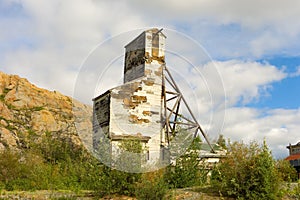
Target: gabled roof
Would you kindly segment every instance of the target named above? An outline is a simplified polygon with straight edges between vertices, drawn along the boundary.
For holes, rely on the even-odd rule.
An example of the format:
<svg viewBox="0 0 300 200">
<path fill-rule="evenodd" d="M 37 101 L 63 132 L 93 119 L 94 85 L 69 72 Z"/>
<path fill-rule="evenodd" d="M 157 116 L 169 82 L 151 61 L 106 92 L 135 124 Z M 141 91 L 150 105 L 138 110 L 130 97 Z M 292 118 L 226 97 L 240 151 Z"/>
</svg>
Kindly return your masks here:
<svg viewBox="0 0 300 200">
<path fill-rule="evenodd" d="M 295 155 L 291 155 L 284 159 L 290 161 L 292 160 L 296 160 L 300 159 L 300 154 L 293 154 Z"/>
<path fill-rule="evenodd" d="M 290 145 L 285 148 L 291 149 L 289 148 L 294 147 L 300 146 L 300 142 L 296 143 L 298 144 L 293 145 L 289 144 Z"/>
</svg>

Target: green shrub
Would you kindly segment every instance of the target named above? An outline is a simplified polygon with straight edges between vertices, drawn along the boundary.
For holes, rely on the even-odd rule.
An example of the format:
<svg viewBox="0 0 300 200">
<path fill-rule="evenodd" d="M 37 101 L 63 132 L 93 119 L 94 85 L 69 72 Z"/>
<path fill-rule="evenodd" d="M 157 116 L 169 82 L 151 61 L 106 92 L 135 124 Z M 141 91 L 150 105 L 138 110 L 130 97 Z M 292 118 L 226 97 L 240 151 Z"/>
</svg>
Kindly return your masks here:
<svg viewBox="0 0 300 200">
<path fill-rule="evenodd" d="M 294 188 L 292 188 L 290 192 L 289 190 L 289 195 L 295 199 L 300 199 L 300 184 L 299 180 L 297 184 Z"/>
<path fill-rule="evenodd" d="M 235 142 L 235 143 L 229 145 L 227 157 L 222 161 L 220 165 L 215 168 L 212 174 L 212 186 L 217 189 L 223 195 L 228 195 L 240 199 L 277 199 L 281 193 L 280 188 L 280 179 L 275 163 L 265 142 L 260 147 L 257 143 L 253 142 L 249 145 L 242 143 Z"/>
<path fill-rule="evenodd" d="M 290 182 L 298 180 L 297 179 L 297 172 L 295 168 L 291 165 L 289 161 L 285 160 L 278 160 L 276 163 L 276 167 L 278 172 L 278 176 L 281 177 L 282 180 L 286 182 Z"/>
<path fill-rule="evenodd" d="M 1 188 L 8 190 L 43 190 L 64 189 L 76 191 L 82 189 L 91 190 L 97 188 L 99 179 L 102 175 L 101 164 L 93 157 L 87 154 L 86 150 L 80 147 L 73 147 L 66 140 L 52 138 L 48 135 L 43 138 L 41 143 L 37 144 L 30 143 L 29 149 L 14 151 L 7 149 L 0 153 L 0 183 L 2 183 Z"/>
<path fill-rule="evenodd" d="M 208 171 L 203 168 L 205 167 L 200 165 L 199 156 L 199 151 L 201 148 L 201 141 L 198 137 L 193 140 L 191 144 L 185 153 L 176 159 L 176 161 L 175 165 L 171 165 L 167 167 L 167 171 L 165 175 L 165 178 L 168 183 L 171 187 L 177 188 L 181 188 L 194 186 L 198 185 L 198 186 L 203 184 L 206 183 L 207 179 L 207 175 Z"/>
<path fill-rule="evenodd" d="M 21 173 L 21 169 L 20 164 L 19 162 L 21 158 L 20 154 L 11 150 L 7 149 L 0 153 L 0 182 L 6 184 L 20 177 Z"/>
<path fill-rule="evenodd" d="M 30 110 L 35 111 L 39 111 L 44 110 L 44 107 L 42 106 L 37 106 L 39 107 L 34 107 Z"/>
<path fill-rule="evenodd" d="M 0 97 L 0 101 L 4 101 L 5 97 L 5 94 L 1 94 Z"/>
<path fill-rule="evenodd" d="M 150 200 L 165 199 L 165 196 L 168 190 L 168 186 L 166 182 L 164 180 L 164 172 L 165 171 L 161 170 L 159 171 L 146 173 L 142 175 L 141 180 L 140 182 L 136 184 L 135 189 L 135 194 L 137 199 L 144 200 Z"/>
<path fill-rule="evenodd" d="M 142 145 L 140 139 L 129 139 L 121 142 L 120 146 L 120 153 L 114 161 L 113 165 L 117 166 L 117 169 L 105 166 L 102 168 L 103 172 L 100 178 L 100 182 L 99 187 L 97 190 L 97 194 L 100 196 L 115 194 L 119 194 L 123 195 L 134 196 L 135 192 L 135 187 L 136 183 L 140 182 L 141 178 L 141 173 L 130 173 L 126 171 L 132 170 L 134 172 L 140 172 L 142 167 L 143 158 L 142 154 L 145 150 Z"/>
<path fill-rule="evenodd" d="M 1 191 L 5 189 L 5 184 L 4 183 L 0 181 L 0 194 L 1 192 Z"/>
<path fill-rule="evenodd" d="M 11 90 L 7 88 L 4 88 L 4 89 L 1 95 L 0 96 L 0 101 L 4 101 L 5 99 L 6 94 Z"/>
</svg>

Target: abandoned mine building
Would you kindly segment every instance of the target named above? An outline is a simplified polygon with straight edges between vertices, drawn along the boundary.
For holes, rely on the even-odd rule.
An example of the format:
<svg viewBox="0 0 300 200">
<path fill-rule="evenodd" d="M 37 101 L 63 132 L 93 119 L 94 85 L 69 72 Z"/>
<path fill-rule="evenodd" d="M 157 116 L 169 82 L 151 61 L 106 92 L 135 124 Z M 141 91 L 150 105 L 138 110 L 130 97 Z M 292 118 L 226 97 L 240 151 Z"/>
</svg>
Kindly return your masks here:
<svg viewBox="0 0 300 200">
<path fill-rule="evenodd" d="M 196 136 L 199 131 L 208 143 L 211 153 L 213 150 L 199 124 L 196 120 L 172 77 L 166 78 L 167 76 L 171 76 L 165 65 L 165 46 L 166 36 L 158 29 L 154 28 L 145 31 L 128 44 L 125 47 L 124 76 L 123 85 L 118 86 L 110 89 L 93 99 L 93 145 L 94 149 L 100 148 L 104 139 L 108 139 L 109 143 L 109 151 L 112 156 L 117 155 L 120 151 L 119 147 L 120 141 L 136 138 L 147 148 L 147 152 L 145 152 L 146 162 L 151 163 L 169 162 L 168 149 L 171 137 L 174 137 L 179 122 L 188 129 L 193 131 L 192 135 Z M 191 114 L 190 118 L 183 116 L 180 112 L 179 106 L 186 105 L 187 109 Z M 170 83 L 171 87 L 176 89 L 172 92 L 166 90 L 166 82 Z M 173 100 L 174 102 L 171 107 L 167 105 Z M 174 95 L 168 99 L 168 95 Z"/>
</svg>

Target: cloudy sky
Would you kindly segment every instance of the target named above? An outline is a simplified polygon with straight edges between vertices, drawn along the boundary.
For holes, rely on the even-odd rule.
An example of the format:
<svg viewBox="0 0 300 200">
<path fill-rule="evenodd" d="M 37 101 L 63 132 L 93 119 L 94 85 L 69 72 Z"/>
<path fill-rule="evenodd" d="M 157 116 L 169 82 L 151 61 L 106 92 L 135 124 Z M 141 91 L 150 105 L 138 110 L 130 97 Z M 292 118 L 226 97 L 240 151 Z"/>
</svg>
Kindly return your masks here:
<svg viewBox="0 0 300 200">
<path fill-rule="evenodd" d="M 300 1 L 296 0 L 254 0 L 250 1 L 226 0 L 195 0 L 181 1 L 169 0 L 161 1 L 155 0 L 149 1 L 127 0 L 122 1 L 110 0 L 0 0 L 0 70 L 9 74 L 16 74 L 27 79 L 36 85 L 51 90 L 56 90 L 87 103 L 98 93 L 118 84 L 122 83 L 124 45 L 144 30 L 153 27 L 164 28 L 164 32 L 167 36 L 167 62 L 181 86 L 184 93 L 198 111 L 197 115 L 212 140 L 220 133 L 232 140 L 242 140 L 246 142 L 253 140 L 261 141 L 265 138 L 276 158 L 284 158 L 287 154 L 286 145 L 300 142 L 300 101 L 299 97 L 300 85 Z"/>
</svg>

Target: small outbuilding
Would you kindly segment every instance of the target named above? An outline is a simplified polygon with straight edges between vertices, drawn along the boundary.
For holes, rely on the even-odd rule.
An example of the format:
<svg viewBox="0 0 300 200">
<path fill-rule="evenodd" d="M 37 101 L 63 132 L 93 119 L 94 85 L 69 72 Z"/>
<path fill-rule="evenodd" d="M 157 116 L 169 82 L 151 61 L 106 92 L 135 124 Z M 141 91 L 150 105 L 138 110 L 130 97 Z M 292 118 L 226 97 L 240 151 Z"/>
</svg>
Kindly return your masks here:
<svg viewBox="0 0 300 200">
<path fill-rule="evenodd" d="M 290 143 L 288 147 L 287 145 L 287 149 L 289 149 L 289 156 L 285 159 L 289 161 L 292 166 L 296 169 L 298 174 L 298 179 L 300 176 L 300 142 L 296 143 L 298 144 L 292 145 Z"/>
</svg>

